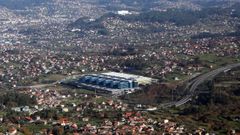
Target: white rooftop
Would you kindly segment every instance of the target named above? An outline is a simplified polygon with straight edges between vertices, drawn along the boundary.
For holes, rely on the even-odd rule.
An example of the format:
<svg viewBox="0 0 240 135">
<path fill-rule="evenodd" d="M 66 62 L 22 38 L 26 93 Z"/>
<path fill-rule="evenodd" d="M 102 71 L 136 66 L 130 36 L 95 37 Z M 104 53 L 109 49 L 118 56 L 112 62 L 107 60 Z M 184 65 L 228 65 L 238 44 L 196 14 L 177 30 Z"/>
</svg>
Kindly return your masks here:
<svg viewBox="0 0 240 135">
<path fill-rule="evenodd" d="M 151 82 L 155 79 L 151 78 L 142 76 L 130 74 L 115 72 L 105 72 L 107 73 L 102 73 L 100 74 L 107 75 L 115 77 L 119 77 L 127 79 L 134 79 L 140 84 L 144 84 L 142 85 L 153 83 Z"/>
<path fill-rule="evenodd" d="M 119 15 L 126 15 L 131 14 L 129 11 L 125 10 L 121 10 L 117 12 Z"/>
</svg>

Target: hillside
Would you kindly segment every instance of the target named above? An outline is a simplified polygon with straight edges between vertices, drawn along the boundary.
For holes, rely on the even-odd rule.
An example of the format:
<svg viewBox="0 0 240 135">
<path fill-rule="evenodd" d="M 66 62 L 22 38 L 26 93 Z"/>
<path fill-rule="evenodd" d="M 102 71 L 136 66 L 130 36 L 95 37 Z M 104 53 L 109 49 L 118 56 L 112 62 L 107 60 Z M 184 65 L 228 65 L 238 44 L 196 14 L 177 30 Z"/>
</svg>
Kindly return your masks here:
<svg viewBox="0 0 240 135">
<path fill-rule="evenodd" d="M 207 129 L 208 131 L 217 132 L 220 134 L 228 134 L 228 131 L 231 130 L 230 128 L 240 131 L 240 108 L 239 110 L 240 102 L 240 70 L 236 68 L 236 70 L 228 72 L 229 73 L 224 73 L 218 76 L 212 81 L 202 85 L 199 89 L 199 91 L 207 91 L 199 95 L 190 105 L 183 108 L 178 108 L 178 113 L 180 117 L 187 119 L 186 123 L 190 122 L 191 123 L 195 123 L 194 126 L 201 126 Z"/>
</svg>

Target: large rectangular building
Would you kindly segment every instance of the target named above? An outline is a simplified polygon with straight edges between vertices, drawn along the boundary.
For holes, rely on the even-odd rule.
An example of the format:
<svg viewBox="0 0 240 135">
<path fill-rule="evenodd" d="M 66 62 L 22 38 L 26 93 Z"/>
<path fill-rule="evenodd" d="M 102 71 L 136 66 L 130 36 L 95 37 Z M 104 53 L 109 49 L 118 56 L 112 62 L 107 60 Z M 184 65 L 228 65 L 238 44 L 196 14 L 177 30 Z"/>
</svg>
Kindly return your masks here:
<svg viewBox="0 0 240 135">
<path fill-rule="evenodd" d="M 140 76 L 129 74 L 113 72 L 105 72 L 107 73 L 93 74 L 89 74 L 81 76 L 78 81 L 79 86 L 84 87 L 88 89 L 100 91 L 105 93 L 118 94 L 122 94 L 130 92 L 136 89 L 137 89 L 139 84 L 143 84 L 142 85 L 151 83 L 154 80 L 151 78 Z"/>
</svg>

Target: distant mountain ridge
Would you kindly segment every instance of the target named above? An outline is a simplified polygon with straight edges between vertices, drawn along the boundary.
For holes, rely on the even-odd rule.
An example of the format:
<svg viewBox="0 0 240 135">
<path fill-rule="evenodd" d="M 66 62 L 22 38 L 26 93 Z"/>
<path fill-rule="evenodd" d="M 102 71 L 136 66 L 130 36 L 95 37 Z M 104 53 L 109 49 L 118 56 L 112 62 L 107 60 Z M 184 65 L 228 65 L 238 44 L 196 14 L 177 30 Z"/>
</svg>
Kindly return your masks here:
<svg viewBox="0 0 240 135">
<path fill-rule="evenodd" d="M 10 9 L 26 9 L 24 8 L 28 7 L 41 4 L 44 3 L 52 1 L 53 0 L 0 0 L 0 6 L 6 7 Z"/>
</svg>

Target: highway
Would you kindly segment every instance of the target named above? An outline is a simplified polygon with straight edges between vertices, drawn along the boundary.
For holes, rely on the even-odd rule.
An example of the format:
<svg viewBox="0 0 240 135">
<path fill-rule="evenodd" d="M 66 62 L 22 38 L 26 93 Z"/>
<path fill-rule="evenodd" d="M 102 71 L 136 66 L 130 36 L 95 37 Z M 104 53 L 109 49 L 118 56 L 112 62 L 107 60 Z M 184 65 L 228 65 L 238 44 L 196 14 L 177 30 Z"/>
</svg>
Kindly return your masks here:
<svg viewBox="0 0 240 135">
<path fill-rule="evenodd" d="M 189 82 L 188 83 L 186 86 L 185 90 L 188 90 L 188 94 L 184 96 L 181 100 L 174 102 L 166 103 L 159 106 L 166 108 L 167 107 L 177 106 L 176 107 L 183 105 L 191 100 L 194 95 L 196 95 L 196 90 L 200 84 L 204 83 L 207 80 L 211 80 L 216 76 L 221 73 L 224 72 L 231 70 L 234 68 L 240 67 L 240 63 L 236 63 L 238 64 L 234 64 L 228 65 L 224 67 L 219 68 L 204 74 L 197 77 Z"/>
<path fill-rule="evenodd" d="M 200 84 L 204 83 L 207 80 L 212 80 L 214 77 L 223 72 L 226 72 L 233 69 L 234 68 L 240 67 L 240 63 L 236 63 L 238 64 L 234 64 L 228 65 L 224 67 L 219 68 L 209 72 L 201 75 L 193 79 L 186 84 L 185 90 L 187 90 L 187 93 L 181 100 L 177 101 L 170 102 L 161 104 L 159 105 L 161 109 L 162 108 L 173 107 L 173 106 L 177 107 L 183 105 L 188 102 L 191 101 L 193 96 L 196 96 L 196 90 Z M 42 84 L 31 86 L 19 86 L 15 87 L 18 89 L 25 88 L 41 88 L 45 87 L 54 86 L 62 81 L 58 81 L 51 84 Z"/>
</svg>

